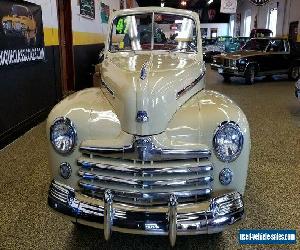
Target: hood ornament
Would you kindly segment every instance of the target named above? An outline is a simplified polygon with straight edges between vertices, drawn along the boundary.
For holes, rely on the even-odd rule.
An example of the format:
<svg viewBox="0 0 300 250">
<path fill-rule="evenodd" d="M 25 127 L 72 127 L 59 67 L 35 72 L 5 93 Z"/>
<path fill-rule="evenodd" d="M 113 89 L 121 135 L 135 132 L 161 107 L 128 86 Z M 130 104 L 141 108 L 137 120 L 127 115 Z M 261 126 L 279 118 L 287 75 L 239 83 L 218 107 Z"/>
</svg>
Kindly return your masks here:
<svg viewBox="0 0 300 250">
<path fill-rule="evenodd" d="M 136 118 L 136 122 L 141 123 L 148 122 L 149 118 L 147 112 L 145 111 L 138 111 L 137 114 Z"/>
<path fill-rule="evenodd" d="M 144 63 L 141 69 L 140 75 L 140 79 L 143 80 L 145 80 L 147 76 L 147 63 Z"/>
</svg>

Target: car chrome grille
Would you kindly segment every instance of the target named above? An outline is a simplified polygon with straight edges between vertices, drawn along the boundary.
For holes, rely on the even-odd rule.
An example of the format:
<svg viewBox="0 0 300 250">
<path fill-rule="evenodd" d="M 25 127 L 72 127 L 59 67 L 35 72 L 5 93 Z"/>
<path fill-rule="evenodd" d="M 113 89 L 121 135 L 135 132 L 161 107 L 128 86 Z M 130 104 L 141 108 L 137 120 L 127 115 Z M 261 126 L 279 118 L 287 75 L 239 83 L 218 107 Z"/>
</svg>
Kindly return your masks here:
<svg viewBox="0 0 300 250">
<path fill-rule="evenodd" d="M 221 57 L 215 57 L 215 63 L 219 65 L 223 65 L 224 61 L 225 60 Z"/>
<path fill-rule="evenodd" d="M 96 156 L 92 154 L 89 155 L 85 153 L 83 157 L 79 158 L 77 162 L 80 167 L 78 174 L 80 176 L 79 187 L 82 193 L 91 197 L 103 199 L 105 190 L 111 190 L 114 201 L 134 205 L 148 206 L 157 205 L 164 205 L 168 203 L 170 194 L 175 194 L 178 198 L 178 202 L 193 202 L 208 199 L 212 191 L 212 176 L 213 164 L 209 162 L 208 158 L 184 160 L 148 162 L 134 161 Z"/>
</svg>

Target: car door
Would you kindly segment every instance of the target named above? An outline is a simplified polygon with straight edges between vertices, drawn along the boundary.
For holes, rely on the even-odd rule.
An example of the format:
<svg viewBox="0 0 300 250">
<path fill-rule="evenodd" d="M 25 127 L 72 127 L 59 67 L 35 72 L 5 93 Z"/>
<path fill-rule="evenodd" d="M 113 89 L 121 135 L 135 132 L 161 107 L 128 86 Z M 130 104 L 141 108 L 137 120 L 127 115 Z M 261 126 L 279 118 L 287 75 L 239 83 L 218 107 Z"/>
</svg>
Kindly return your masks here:
<svg viewBox="0 0 300 250">
<path fill-rule="evenodd" d="M 282 73 L 286 71 L 288 67 L 289 53 L 286 49 L 285 42 L 285 40 L 281 39 L 275 39 L 271 41 L 267 51 L 269 55 L 268 56 L 269 66 L 269 71 L 273 72 L 274 70 L 274 74 L 278 73 Z"/>
<path fill-rule="evenodd" d="M 270 43 L 269 39 L 253 39 L 255 40 L 251 40 L 253 44 L 252 47 L 257 49 L 256 50 L 256 54 L 251 56 L 251 61 L 258 64 L 259 68 L 258 76 L 259 75 L 264 75 L 264 73 L 271 71 L 273 68 L 272 63 L 273 65 L 273 58 L 272 60 L 273 55 L 269 50 Z"/>
</svg>

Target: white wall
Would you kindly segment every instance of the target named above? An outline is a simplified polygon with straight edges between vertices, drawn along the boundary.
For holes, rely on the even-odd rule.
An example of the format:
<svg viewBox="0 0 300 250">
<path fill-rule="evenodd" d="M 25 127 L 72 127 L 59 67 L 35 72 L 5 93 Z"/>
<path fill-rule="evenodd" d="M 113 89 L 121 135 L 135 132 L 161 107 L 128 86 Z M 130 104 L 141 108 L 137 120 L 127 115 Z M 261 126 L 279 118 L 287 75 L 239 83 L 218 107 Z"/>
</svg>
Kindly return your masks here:
<svg viewBox="0 0 300 250">
<path fill-rule="evenodd" d="M 228 36 L 229 32 L 229 24 L 227 23 L 201 23 L 201 28 L 207 28 L 207 37 L 210 38 L 211 36 L 211 28 L 217 28 L 218 30 L 218 36 Z"/>
<path fill-rule="evenodd" d="M 85 32 L 106 34 L 108 31 L 108 24 L 104 23 L 101 22 L 101 18 L 100 14 L 101 8 L 101 2 L 102 2 L 110 7 L 110 13 L 112 13 L 114 9 L 115 10 L 119 10 L 120 8 L 120 0 L 95 0 L 95 19 L 89 19 L 80 15 L 79 2 L 78 0 L 72 0 L 72 21 L 73 31 Z M 135 0 L 133 3 L 134 7 L 138 6 Z M 124 1 L 124 5 L 126 8 L 126 1 Z"/>
<path fill-rule="evenodd" d="M 56 28 L 58 27 L 57 10 L 56 1 L 52 0 L 51 1 L 47 0 L 28 0 L 26 1 L 31 2 L 40 5 L 42 9 L 42 13 L 43 25 L 45 27 L 49 27 Z"/>
<path fill-rule="evenodd" d="M 276 36 L 282 36 L 287 37 L 289 32 L 289 26 L 290 22 L 296 21 L 300 21 L 300 0 L 272 0 L 264 6 L 256 6 L 252 4 L 247 0 L 242 0 L 244 1 L 239 1 L 237 9 L 237 13 L 241 13 L 241 35 L 244 36 L 244 25 L 245 13 L 247 10 L 251 10 L 251 29 L 255 28 L 254 27 L 255 18 L 257 15 L 257 28 L 268 28 L 268 18 L 270 9 L 278 7 L 277 27 L 276 32 Z M 298 33 L 300 33 L 300 27 L 298 27 L 299 29 Z M 300 22 L 299 25 L 300 26 Z"/>
<path fill-rule="evenodd" d="M 108 24 L 102 23 L 101 22 L 101 18 L 100 14 L 101 8 L 101 2 L 102 2 L 110 7 L 110 12 L 111 14 L 113 10 L 119 10 L 120 8 L 120 1 L 118 0 L 95 0 L 95 19 L 91 19 L 84 17 L 80 15 L 79 1 L 77 0 L 72 0 L 72 23 L 73 31 L 85 32 L 96 33 L 107 33 L 108 31 Z"/>
<path fill-rule="evenodd" d="M 300 1 L 298 0 L 286 0 L 286 10 L 284 15 L 283 16 L 284 22 L 283 20 L 282 30 L 284 31 L 284 35 L 287 35 L 289 31 L 289 24 L 292 22 L 299 21 L 298 32 L 298 41 L 300 41 Z"/>
</svg>

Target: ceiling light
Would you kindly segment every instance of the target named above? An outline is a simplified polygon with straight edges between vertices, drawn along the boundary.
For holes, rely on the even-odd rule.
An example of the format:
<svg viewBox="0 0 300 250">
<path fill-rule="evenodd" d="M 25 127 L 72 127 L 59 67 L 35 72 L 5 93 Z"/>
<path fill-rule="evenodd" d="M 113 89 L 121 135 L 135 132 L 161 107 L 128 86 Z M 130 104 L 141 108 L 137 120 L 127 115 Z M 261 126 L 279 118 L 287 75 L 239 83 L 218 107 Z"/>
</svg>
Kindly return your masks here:
<svg viewBox="0 0 300 250">
<path fill-rule="evenodd" d="M 209 0 L 207 4 L 209 5 L 214 2 L 212 1 L 214 0 Z"/>
</svg>

